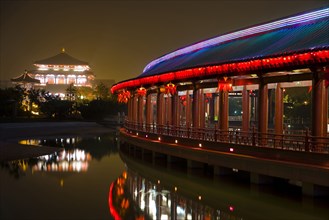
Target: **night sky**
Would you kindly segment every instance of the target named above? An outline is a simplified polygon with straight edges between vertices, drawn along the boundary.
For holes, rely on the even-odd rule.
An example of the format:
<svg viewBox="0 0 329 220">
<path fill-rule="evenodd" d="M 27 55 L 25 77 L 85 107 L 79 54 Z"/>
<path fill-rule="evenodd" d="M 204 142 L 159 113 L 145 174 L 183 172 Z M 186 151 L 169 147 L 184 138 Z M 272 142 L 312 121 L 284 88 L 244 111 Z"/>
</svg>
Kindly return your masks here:
<svg viewBox="0 0 329 220">
<path fill-rule="evenodd" d="M 202 40 L 249 26 L 313 9 L 329 6 L 328 0 L 264 0 L 250 1 L 246 0 L 208 1 L 163 1 L 159 0 L 149 1 L 96 1 L 79 0 L 73 1 L 1 1 L 0 25 L 0 80 L 8 80 L 23 73 L 25 69 L 32 69 L 34 61 L 50 57 L 60 53 L 61 48 L 65 48 L 67 53 L 78 59 L 89 62 L 97 78 L 102 79 L 113 79 L 117 82 L 138 76 L 149 62 L 158 57 L 179 48 Z"/>
</svg>

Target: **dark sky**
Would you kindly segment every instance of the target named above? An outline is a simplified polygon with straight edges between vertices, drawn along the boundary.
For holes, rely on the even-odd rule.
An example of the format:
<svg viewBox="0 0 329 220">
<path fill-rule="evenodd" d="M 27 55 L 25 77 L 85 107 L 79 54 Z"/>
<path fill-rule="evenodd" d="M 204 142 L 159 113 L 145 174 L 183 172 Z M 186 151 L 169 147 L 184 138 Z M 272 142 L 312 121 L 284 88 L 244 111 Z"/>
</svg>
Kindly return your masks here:
<svg viewBox="0 0 329 220">
<path fill-rule="evenodd" d="M 147 1 L 104 1 L 91 0 L 59 1 L 17 1 L 13 0 L 7 1 L 1 0 L 0 27 L 0 80 L 8 80 L 23 73 L 25 69 L 31 69 L 34 61 L 43 59 L 60 53 L 63 46 L 67 53 L 81 60 L 88 61 L 97 78 L 108 79 L 113 79 L 117 82 L 138 76 L 150 61 L 166 53 L 192 43 L 242 28 L 293 14 L 322 7 L 329 6 L 328 0 L 258 0 L 250 1 L 246 0 L 208 1 L 163 1 L 159 0 Z"/>
</svg>

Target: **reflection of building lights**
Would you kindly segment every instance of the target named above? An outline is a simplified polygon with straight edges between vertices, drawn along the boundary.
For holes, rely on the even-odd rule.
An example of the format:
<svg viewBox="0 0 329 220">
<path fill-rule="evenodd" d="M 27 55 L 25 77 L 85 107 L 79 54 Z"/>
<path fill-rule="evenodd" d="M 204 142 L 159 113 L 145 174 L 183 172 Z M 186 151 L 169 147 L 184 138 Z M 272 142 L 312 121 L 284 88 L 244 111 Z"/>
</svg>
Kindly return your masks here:
<svg viewBox="0 0 329 220">
<path fill-rule="evenodd" d="M 161 214 L 161 220 L 168 220 L 168 215 L 164 214 Z"/>
<path fill-rule="evenodd" d="M 87 171 L 88 167 L 88 163 L 91 159 L 91 155 L 83 150 L 77 149 L 76 149 L 69 151 L 65 151 L 59 152 L 59 155 L 48 155 L 40 156 L 37 165 L 32 168 L 35 171 L 45 171 L 72 172 L 70 171 L 76 172 Z"/>
</svg>

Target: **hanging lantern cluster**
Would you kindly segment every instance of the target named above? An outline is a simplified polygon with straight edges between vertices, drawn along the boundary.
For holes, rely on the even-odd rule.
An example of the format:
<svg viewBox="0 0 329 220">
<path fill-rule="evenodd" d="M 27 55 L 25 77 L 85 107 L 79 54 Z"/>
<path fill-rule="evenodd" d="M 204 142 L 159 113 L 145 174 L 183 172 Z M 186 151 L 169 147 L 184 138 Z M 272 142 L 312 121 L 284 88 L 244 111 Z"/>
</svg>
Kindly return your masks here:
<svg viewBox="0 0 329 220">
<path fill-rule="evenodd" d="M 170 82 L 171 83 L 168 83 L 165 87 L 165 91 L 163 91 L 167 94 L 169 94 L 174 95 L 176 92 L 176 85 Z"/>
<path fill-rule="evenodd" d="M 131 95 L 129 91 L 127 91 L 123 90 L 122 92 L 118 94 L 118 102 L 121 103 L 127 103 L 130 98 Z"/>
<path fill-rule="evenodd" d="M 232 89 L 232 84 L 231 80 L 228 80 L 228 77 L 223 77 L 224 80 L 223 81 L 219 80 L 218 82 L 218 86 L 217 91 L 223 91 L 225 92 L 232 91 L 233 87 Z"/>
<path fill-rule="evenodd" d="M 141 87 L 137 89 L 137 95 L 141 97 L 142 97 L 146 96 L 147 90 L 143 87 Z"/>
</svg>

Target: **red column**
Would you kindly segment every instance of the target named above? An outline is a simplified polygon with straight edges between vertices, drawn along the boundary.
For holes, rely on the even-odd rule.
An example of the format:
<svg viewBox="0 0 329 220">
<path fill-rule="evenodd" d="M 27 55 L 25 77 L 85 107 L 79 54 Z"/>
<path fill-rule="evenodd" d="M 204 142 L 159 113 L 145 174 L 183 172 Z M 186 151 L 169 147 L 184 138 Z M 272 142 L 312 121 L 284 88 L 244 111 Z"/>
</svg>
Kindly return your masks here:
<svg viewBox="0 0 329 220">
<path fill-rule="evenodd" d="M 205 126 L 205 100 L 204 96 L 203 89 L 199 89 L 198 92 L 199 108 L 199 126 L 200 128 L 204 128 Z"/>
<path fill-rule="evenodd" d="M 186 92 L 186 102 L 185 111 L 186 123 L 186 127 L 189 128 L 191 124 L 191 100 L 188 89 Z"/>
<path fill-rule="evenodd" d="M 152 100 L 152 94 L 147 94 L 146 103 L 146 123 L 148 127 L 152 122 L 153 111 Z"/>
<path fill-rule="evenodd" d="M 143 124 L 144 120 L 144 98 L 143 96 L 139 96 L 138 99 L 138 122 L 141 126 Z"/>
<path fill-rule="evenodd" d="M 132 114 L 133 118 L 133 122 L 136 123 L 138 122 L 137 117 L 138 119 L 137 115 L 138 117 L 138 99 L 137 95 L 134 95 L 133 98 L 132 110 L 133 116 Z"/>
<path fill-rule="evenodd" d="M 268 127 L 268 85 L 266 84 L 261 83 L 259 84 L 258 101 L 258 132 L 263 133 L 267 133 Z M 258 137 L 260 137 L 261 144 L 264 145 L 267 143 L 265 137 L 266 139 L 266 135 L 262 134 Z"/>
<path fill-rule="evenodd" d="M 168 94 L 167 98 L 166 99 L 166 124 L 171 125 L 172 125 L 172 97 Z"/>
<path fill-rule="evenodd" d="M 312 135 L 314 136 L 321 137 L 325 137 L 327 133 L 328 107 L 328 88 L 326 88 L 324 79 L 321 79 L 319 73 L 313 73 L 312 90 Z"/>
<path fill-rule="evenodd" d="M 279 135 L 283 134 L 283 97 L 283 90 L 280 83 L 277 83 L 276 89 L 275 92 L 275 121 L 274 119 L 275 127 L 274 125 L 275 130 L 275 134 L 279 134 Z"/>
<path fill-rule="evenodd" d="M 163 104 L 164 98 L 163 99 L 164 94 L 159 92 L 157 95 L 157 124 L 160 125 L 164 125 L 163 120 L 164 122 L 164 116 L 163 112 L 164 114 L 163 108 L 164 108 Z"/>
<path fill-rule="evenodd" d="M 219 94 L 219 127 L 222 131 L 223 130 L 227 131 L 229 127 L 228 114 L 229 110 L 228 97 L 228 91 L 220 91 Z"/>
<path fill-rule="evenodd" d="M 200 123 L 199 106 L 199 98 L 198 89 L 195 88 L 193 91 L 193 95 L 192 110 L 192 118 L 193 126 L 194 128 L 198 128 L 200 124 L 198 123 Z"/>
<path fill-rule="evenodd" d="M 132 116 L 131 118 L 132 112 L 132 106 L 131 108 L 132 104 L 132 100 L 133 100 L 131 97 L 128 101 L 128 121 L 131 122 L 132 120 Z"/>
<path fill-rule="evenodd" d="M 243 110 L 242 117 L 242 130 L 243 132 L 247 132 L 249 131 L 250 123 L 250 101 L 249 94 L 248 90 L 247 90 L 245 85 L 244 85 L 242 93 L 242 112 Z"/>
<path fill-rule="evenodd" d="M 172 125 L 178 127 L 176 126 L 180 126 L 180 106 L 178 93 L 177 93 L 173 95 L 172 100 Z"/>
</svg>

